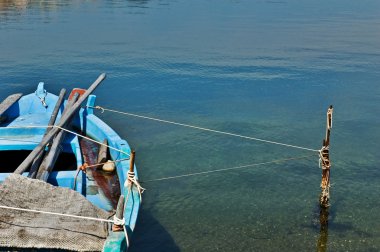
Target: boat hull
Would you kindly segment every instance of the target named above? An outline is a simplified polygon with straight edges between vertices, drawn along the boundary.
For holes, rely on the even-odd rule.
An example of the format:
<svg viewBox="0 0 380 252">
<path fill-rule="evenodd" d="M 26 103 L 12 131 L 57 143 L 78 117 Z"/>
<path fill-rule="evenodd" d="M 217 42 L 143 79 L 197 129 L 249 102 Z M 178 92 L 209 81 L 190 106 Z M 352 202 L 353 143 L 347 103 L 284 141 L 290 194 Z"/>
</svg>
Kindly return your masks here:
<svg viewBox="0 0 380 252">
<path fill-rule="evenodd" d="M 87 106 L 81 109 L 76 115 L 73 121 L 73 126 L 74 130 L 98 142 L 103 142 L 106 138 L 110 147 L 109 152 L 111 160 L 124 160 L 119 162 L 115 162 L 117 180 L 119 184 L 120 194 L 124 195 L 125 201 L 124 211 L 125 229 L 128 236 L 132 233 L 135 227 L 141 201 L 140 194 L 137 188 L 128 184 L 128 172 L 130 163 L 128 159 L 131 149 L 127 141 L 123 139 L 109 126 L 94 114 L 92 107 L 95 106 L 96 95 L 90 95 L 87 100 Z M 4 114 L 8 120 L 0 124 L 0 151 L 24 151 L 33 150 L 41 140 L 46 129 L 53 108 L 58 98 L 56 95 L 47 92 L 44 101 L 48 107 L 43 106 L 40 99 L 34 94 L 24 96 L 16 103 L 11 106 Z M 47 182 L 56 186 L 71 188 L 80 193 L 89 201 L 96 206 L 107 211 L 114 210 L 115 204 L 110 203 L 110 199 L 107 199 L 107 193 L 103 193 L 104 188 L 95 188 L 98 193 L 94 193 L 94 180 L 88 177 L 85 173 L 81 172 L 77 175 L 76 169 L 70 170 L 56 170 L 51 173 Z M 81 149 L 80 140 L 77 135 L 67 134 L 63 144 L 63 151 L 74 155 L 76 162 L 75 167 L 80 167 L 84 162 Z M 124 232 L 116 232 L 110 231 L 109 235 L 103 247 L 103 251 L 126 251 L 128 247 L 128 242 L 126 239 Z M 3 170 L 0 166 L 0 183 L 6 179 L 12 172 L 9 168 Z M 58 115 L 57 122 L 62 114 L 64 104 L 63 104 Z M 136 166 L 135 168 L 135 175 L 137 176 Z M 109 189 L 112 190 L 112 182 Z"/>
</svg>

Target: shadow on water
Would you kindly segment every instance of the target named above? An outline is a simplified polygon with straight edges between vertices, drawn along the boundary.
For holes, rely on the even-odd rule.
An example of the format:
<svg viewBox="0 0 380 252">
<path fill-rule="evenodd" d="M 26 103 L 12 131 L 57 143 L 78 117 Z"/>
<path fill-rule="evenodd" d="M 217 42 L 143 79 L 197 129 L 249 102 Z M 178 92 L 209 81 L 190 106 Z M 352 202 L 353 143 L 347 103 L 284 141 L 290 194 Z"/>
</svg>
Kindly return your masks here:
<svg viewBox="0 0 380 252">
<path fill-rule="evenodd" d="M 133 236 L 131 240 L 131 248 L 127 251 L 134 252 L 141 251 L 150 252 L 167 251 L 176 252 L 180 251 L 173 238 L 167 231 L 152 215 L 148 210 L 141 209 L 139 215 L 136 227 L 133 233 Z"/>
<path fill-rule="evenodd" d="M 149 252 L 169 251 L 174 252 L 179 252 L 180 250 L 169 233 L 166 230 L 151 214 L 149 211 L 142 209 L 139 214 L 139 219 L 130 241 L 131 245 L 128 251 L 131 252 L 136 252 L 140 251 Z M 0 248 L 0 251 L 25 252 L 33 252 L 37 251 L 50 252 L 63 252 L 68 250 L 56 249 L 31 249 L 9 248 Z"/>
</svg>

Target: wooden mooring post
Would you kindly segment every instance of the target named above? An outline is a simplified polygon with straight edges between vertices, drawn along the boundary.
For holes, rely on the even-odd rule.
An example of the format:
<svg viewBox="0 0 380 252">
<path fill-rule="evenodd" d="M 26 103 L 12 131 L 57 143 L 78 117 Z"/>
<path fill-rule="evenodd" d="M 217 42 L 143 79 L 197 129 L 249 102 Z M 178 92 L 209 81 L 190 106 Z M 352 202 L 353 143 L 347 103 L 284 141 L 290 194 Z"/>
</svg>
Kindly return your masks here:
<svg viewBox="0 0 380 252">
<path fill-rule="evenodd" d="M 132 172 L 134 172 L 135 156 L 135 150 L 131 150 L 130 161 L 130 167 L 129 171 Z"/>
<path fill-rule="evenodd" d="M 328 108 L 327 113 L 326 136 L 323 142 L 322 148 L 320 152 L 320 161 L 322 170 L 321 193 L 319 201 L 321 207 L 326 208 L 329 206 L 329 202 L 330 194 L 329 196 L 330 180 L 330 171 L 331 165 L 329 153 L 330 140 L 330 136 L 332 125 L 332 121 L 333 107 L 332 105 Z"/>
</svg>

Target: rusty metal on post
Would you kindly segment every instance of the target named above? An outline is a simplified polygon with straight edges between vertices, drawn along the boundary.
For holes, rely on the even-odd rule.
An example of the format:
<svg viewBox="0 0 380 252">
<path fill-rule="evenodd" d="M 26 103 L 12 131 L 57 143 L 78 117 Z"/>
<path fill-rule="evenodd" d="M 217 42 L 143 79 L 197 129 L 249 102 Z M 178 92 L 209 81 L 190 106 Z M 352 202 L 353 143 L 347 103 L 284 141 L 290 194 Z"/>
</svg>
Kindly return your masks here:
<svg viewBox="0 0 380 252">
<path fill-rule="evenodd" d="M 129 170 L 132 174 L 134 172 L 134 168 L 135 156 L 135 151 L 133 150 L 131 150 L 130 161 L 130 166 Z"/>
<path fill-rule="evenodd" d="M 332 105 L 328 108 L 327 112 L 327 116 L 326 135 L 325 139 L 323 140 L 323 144 L 321 149 L 320 152 L 320 162 L 322 170 L 322 174 L 321 189 L 322 191 L 320 197 L 320 206 L 325 208 L 329 206 L 329 201 L 330 195 L 329 197 L 330 179 L 330 172 L 331 164 L 329 155 L 330 137 L 331 130 L 332 126 L 332 121 L 333 107 Z"/>
</svg>

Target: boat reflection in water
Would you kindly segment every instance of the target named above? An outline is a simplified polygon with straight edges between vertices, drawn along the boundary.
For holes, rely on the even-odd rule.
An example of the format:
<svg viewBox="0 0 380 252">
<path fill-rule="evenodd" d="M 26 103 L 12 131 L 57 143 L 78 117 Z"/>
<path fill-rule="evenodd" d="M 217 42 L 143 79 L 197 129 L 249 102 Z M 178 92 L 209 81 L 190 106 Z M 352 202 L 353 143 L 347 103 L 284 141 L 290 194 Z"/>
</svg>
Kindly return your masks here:
<svg viewBox="0 0 380 252">
<path fill-rule="evenodd" d="M 26 9 L 30 2 L 29 0 L 1 0 L 0 3 L 0 10 L 4 10 L 12 8 L 22 9 Z"/>
</svg>

